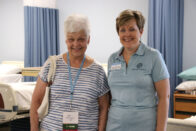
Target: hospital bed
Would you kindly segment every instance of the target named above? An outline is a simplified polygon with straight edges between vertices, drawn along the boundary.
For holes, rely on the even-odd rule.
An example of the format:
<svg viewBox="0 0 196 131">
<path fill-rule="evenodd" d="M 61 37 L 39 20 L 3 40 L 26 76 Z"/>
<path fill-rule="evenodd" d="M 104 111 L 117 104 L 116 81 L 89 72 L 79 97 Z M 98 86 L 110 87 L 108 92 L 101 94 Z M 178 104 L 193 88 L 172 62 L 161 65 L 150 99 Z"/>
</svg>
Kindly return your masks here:
<svg viewBox="0 0 196 131">
<path fill-rule="evenodd" d="M 0 124 L 3 123 L 18 119 L 22 118 L 29 117 L 29 111 L 30 107 L 31 99 L 35 86 L 35 82 L 21 82 L 17 83 L 0 83 Z"/>
<path fill-rule="evenodd" d="M 18 119 L 29 117 L 29 112 L 32 94 L 35 87 L 35 82 L 22 82 L 22 77 L 25 76 L 37 76 L 40 69 L 41 68 L 24 68 L 24 63 L 21 61 L 3 61 L 0 65 L 0 124 L 12 121 Z"/>
<path fill-rule="evenodd" d="M 167 130 L 165 131 L 196 131 L 196 116 L 192 116 L 192 117 L 185 119 L 184 119 L 168 118 L 167 125 Z"/>
</svg>

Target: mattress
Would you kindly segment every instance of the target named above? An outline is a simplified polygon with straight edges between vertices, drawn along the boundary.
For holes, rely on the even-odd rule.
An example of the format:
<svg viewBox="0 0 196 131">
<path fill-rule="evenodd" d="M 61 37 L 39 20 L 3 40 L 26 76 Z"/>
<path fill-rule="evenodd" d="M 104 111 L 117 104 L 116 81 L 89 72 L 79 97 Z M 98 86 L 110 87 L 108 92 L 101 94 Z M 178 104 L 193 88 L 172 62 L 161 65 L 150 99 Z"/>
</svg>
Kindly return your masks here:
<svg viewBox="0 0 196 131">
<path fill-rule="evenodd" d="M 29 117 L 29 112 L 31 101 L 32 96 L 35 86 L 36 83 L 34 82 L 20 82 L 18 83 L 10 83 L 4 84 L 6 83 L 0 83 L 0 123 L 2 123 L 22 118 Z"/>
<path fill-rule="evenodd" d="M 173 118 L 168 118 L 167 125 L 167 131 L 196 131 L 196 121 L 192 120 L 179 119 Z"/>
<path fill-rule="evenodd" d="M 30 109 L 31 99 L 35 86 L 36 82 L 21 82 L 17 83 L 14 83 L 0 84 L 0 89 L 2 84 L 4 87 L 4 91 L 2 92 L 6 93 L 10 93 L 11 92 L 8 92 L 12 90 L 14 94 L 14 95 L 13 99 L 14 98 L 16 102 L 17 107 L 18 105 L 18 110 L 28 110 Z M 4 102 L 7 102 L 5 99 Z M 7 86 L 7 90 L 6 88 Z M 7 99 L 9 99 L 8 97 Z"/>
<path fill-rule="evenodd" d="M 16 97 L 16 101 L 18 105 L 18 109 L 21 110 L 29 110 L 30 108 L 31 100 L 32 96 L 35 86 L 36 82 L 23 82 L 19 83 L 13 83 L 7 84 L 11 86 L 14 91 Z"/>
<path fill-rule="evenodd" d="M 23 76 L 20 74 L 0 74 L 0 82 L 3 83 L 11 83 L 22 82 Z"/>
</svg>

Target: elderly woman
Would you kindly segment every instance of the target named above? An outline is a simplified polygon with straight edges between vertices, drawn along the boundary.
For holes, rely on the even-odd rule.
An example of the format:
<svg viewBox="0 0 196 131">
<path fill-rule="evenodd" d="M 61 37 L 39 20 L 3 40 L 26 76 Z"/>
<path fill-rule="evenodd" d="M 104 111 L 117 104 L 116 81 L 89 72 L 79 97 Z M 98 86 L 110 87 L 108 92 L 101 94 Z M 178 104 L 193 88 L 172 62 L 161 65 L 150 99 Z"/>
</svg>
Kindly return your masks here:
<svg viewBox="0 0 196 131">
<path fill-rule="evenodd" d="M 143 31 L 145 21 L 143 15 L 138 11 L 129 10 L 125 10 L 116 18 L 116 27 L 119 38 L 122 45 L 121 49 L 110 56 L 108 63 L 108 81 L 111 91 L 112 96 L 107 125 L 107 131 L 166 131 L 166 123 L 168 114 L 169 96 L 170 92 L 169 79 L 169 74 L 166 67 L 165 63 L 159 51 L 151 48 L 141 42 L 141 38 Z"/>
<path fill-rule="evenodd" d="M 83 131 L 104 131 L 106 126 L 107 114 L 109 102 L 108 94 L 109 88 L 104 70 L 95 60 L 85 54 L 85 53 L 90 41 L 90 34 L 89 23 L 87 17 L 82 15 L 70 15 L 64 23 L 64 29 L 68 51 L 61 55 L 57 56 L 56 65 L 56 71 L 52 85 L 50 87 L 50 95 L 49 99 L 50 103 L 49 110 L 48 114 L 44 118 L 41 123 L 41 130 L 61 131 L 65 128 L 69 127 L 71 125 L 66 125 L 66 121 L 70 124 L 72 124 L 70 128 L 75 124 L 76 130 Z M 37 110 L 43 98 L 48 82 L 47 78 L 48 72 L 50 66 L 50 62 L 46 61 L 39 75 L 36 86 L 32 97 L 32 101 L 30 113 L 31 125 L 31 131 L 37 131 L 39 127 L 38 116 Z M 78 121 L 78 123 L 69 123 L 70 120 Z"/>
</svg>

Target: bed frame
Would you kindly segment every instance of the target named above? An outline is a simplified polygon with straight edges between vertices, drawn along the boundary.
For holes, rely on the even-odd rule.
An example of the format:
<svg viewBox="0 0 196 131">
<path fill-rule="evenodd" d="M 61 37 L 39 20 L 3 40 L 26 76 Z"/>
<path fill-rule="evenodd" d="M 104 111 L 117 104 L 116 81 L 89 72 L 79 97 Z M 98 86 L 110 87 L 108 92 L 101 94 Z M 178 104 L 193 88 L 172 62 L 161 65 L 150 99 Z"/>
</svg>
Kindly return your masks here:
<svg viewBox="0 0 196 131">
<path fill-rule="evenodd" d="M 14 120 L 18 119 L 23 118 L 29 117 L 29 111 L 27 110 L 18 110 L 17 102 L 15 98 L 16 98 L 15 94 L 12 88 L 8 84 L 4 83 L 0 83 L 0 124 L 8 122 Z M 17 67 L 24 68 L 24 62 L 22 61 L 2 61 L 1 64 L 5 64 L 19 66 Z"/>
<path fill-rule="evenodd" d="M 4 83 L 0 83 L 0 124 L 3 123 L 5 123 L 13 120 L 22 118 L 29 117 L 29 111 L 25 110 L 18 110 L 18 107 L 15 94 L 13 89 L 10 86 L 10 85 Z"/>
</svg>

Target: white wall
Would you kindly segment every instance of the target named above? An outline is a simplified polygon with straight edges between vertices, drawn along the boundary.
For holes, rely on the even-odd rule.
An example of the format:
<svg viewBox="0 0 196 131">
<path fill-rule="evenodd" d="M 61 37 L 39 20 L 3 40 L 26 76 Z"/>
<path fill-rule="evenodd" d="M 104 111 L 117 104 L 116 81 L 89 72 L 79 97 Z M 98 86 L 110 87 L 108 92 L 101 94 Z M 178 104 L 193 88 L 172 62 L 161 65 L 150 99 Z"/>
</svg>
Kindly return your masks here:
<svg viewBox="0 0 196 131">
<path fill-rule="evenodd" d="M 23 60 L 24 58 L 24 18 L 23 1 L 21 0 L 0 0 L 0 62 L 3 60 Z"/>
<path fill-rule="evenodd" d="M 190 68 L 194 66 L 196 66 L 196 0 L 185 0 L 184 11 L 184 39 L 183 44 L 184 42 L 183 55 L 183 70 Z"/>
<path fill-rule="evenodd" d="M 115 27 L 115 20 L 116 18 L 122 10 L 127 9 L 133 9 L 138 10 L 142 12 L 146 18 L 146 22 L 147 21 L 148 11 L 148 0 L 94 0 L 81 0 L 83 1 L 75 0 L 57 0 L 57 5 L 56 5 L 59 10 L 60 22 L 60 39 L 61 53 L 67 51 L 64 37 L 63 26 L 65 18 L 69 15 L 75 13 L 81 13 L 88 16 L 91 26 L 91 39 L 90 44 L 87 50 L 87 54 L 92 57 L 101 62 L 107 62 L 107 60 L 109 56 L 112 52 L 116 51 L 121 47 Z M 147 40 L 147 22 L 146 24 L 144 34 L 142 39 L 145 43 Z"/>
<path fill-rule="evenodd" d="M 140 10 L 143 13 L 147 21 L 148 11 L 148 0 L 57 0 L 57 8 L 59 8 L 60 26 L 60 37 L 61 53 L 66 52 L 66 46 L 64 41 L 63 26 L 63 21 L 69 14 L 74 13 L 82 13 L 88 15 L 91 23 L 91 30 L 92 28 L 91 37 L 91 42 L 87 51 L 88 54 L 101 62 L 106 62 L 110 54 L 114 51 L 118 50 L 120 44 L 116 33 L 115 26 L 115 19 L 121 11 L 128 8 Z M 0 0 L 0 62 L 3 60 L 24 60 L 24 17 L 23 0 Z M 194 66 L 196 66 L 196 62 L 195 58 L 196 54 L 196 45 L 195 43 L 196 39 L 195 35 L 196 27 L 196 14 L 195 16 L 196 8 L 196 0 L 185 0 L 184 13 L 184 39 L 183 62 L 183 68 L 184 70 Z M 145 31 L 142 39 L 145 43 L 147 40 L 147 22 L 145 26 Z"/>
<path fill-rule="evenodd" d="M 87 54 L 101 62 L 106 62 L 110 54 L 115 51 L 119 49 L 121 45 L 120 45 L 118 37 L 115 28 L 115 20 L 118 15 L 122 10 L 130 8 L 131 9 L 139 10 L 143 13 L 146 18 L 146 23 L 144 33 L 142 39 L 146 44 L 147 38 L 147 28 L 148 4 L 148 0 L 89 0 L 57 0 L 57 5 L 56 5 L 59 10 L 60 38 L 60 52 L 63 53 L 67 51 L 64 38 L 63 27 L 63 23 L 65 18 L 69 15 L 73 13 L 81 13 L 86 15 L 89 17 L 91 25 L 91 41 L 87 51 Z M 24 60 L 24 17 L 23 0 L 0 0 L 0 14 L 1 18 L 0 23 L 0 35 L 1 39 L 0 46 L 0 62 L 3 60 Z"/>
</svg>

